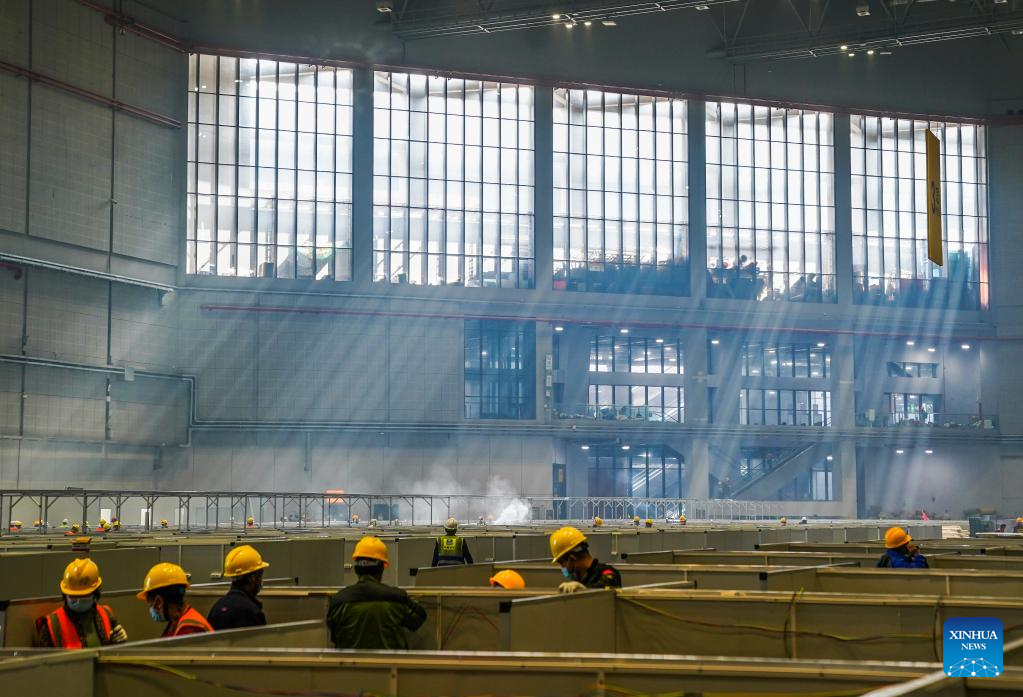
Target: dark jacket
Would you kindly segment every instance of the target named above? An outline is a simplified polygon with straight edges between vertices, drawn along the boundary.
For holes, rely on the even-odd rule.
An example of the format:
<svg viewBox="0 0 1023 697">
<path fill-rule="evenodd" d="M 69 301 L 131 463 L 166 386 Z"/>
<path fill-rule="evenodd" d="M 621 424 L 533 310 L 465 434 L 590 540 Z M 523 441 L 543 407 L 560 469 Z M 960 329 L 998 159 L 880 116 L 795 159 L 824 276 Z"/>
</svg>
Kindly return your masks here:
<svg viewBox="0 0 1023 697">
<path fill-rule="evenodd" d="M 909 555 L 905 547 L 895 549 L 888 549 L 882 556 L 877 563 L 877 567 L 882 568 L 898 568 L 925 569 L 930 568 L 926 559 L 922 554 Z"/>
<path fill-rule="evenodd" d="M 216 602 L 210 610 L 206 619 L 215 630 L 220 630 L 242 628 L 267 625 L 267 621 L 262 609 L 262 605 L 258 598 L 250 595 L 241 589 L 232 587 L 230 591 Z"/>
<path fill-rule="evenodd" d="M 436 539 L 432 562 L 432 567 L 466 564 L 472 564 L 473 560 L 465 539 L 454 535 L 445 535 Z"/>
<path fill-rule="evenodd" d="M 599 560 L 594 559 L 581 583 L 588 588 L 592 589 L 609 588 L 621 588 L 622 584 L 620 574 L 613 566 L 599 562 Z"/>
<path fill-rule="evenodd" d="M 327 615 L 327 623 L 334 646 L 340 649 L 372 649 L 403 650 L 408 648 L 404 630 L 416 631 L 426 621 L 426 611 L 403 590 L 386 585 L 367 575 L 361 577 L 357 583 L 341 590 L 331 599 Z"/>
</svg>

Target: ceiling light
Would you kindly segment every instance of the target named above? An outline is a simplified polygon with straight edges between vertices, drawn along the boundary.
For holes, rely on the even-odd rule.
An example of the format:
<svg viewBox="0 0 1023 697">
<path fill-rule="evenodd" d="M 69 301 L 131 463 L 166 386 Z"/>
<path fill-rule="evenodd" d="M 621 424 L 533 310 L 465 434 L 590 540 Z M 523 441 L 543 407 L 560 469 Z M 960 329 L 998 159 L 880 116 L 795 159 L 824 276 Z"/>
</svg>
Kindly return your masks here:
<svg viewBox="0 0 1023 697">
<path fill-rule="evenodd" d="M 911 347 L 915 345 L 915 341 L 911 340 L 907 340 L 906 343 L 907 346 L 911 346 Z"/>
<path fill-rule="evenodd" d="M 590 449 L 590 446 L 585 444 L 581 446 L 581 449 L 585 451 Z"/>
<path fill-rule="evenodd" d="M 565 27 L 569 29 L 573 28 L 574 26 L 574 22 L 568 21 L 570 22 L 565 22 Z"/>
<path fill-rule="evenodd" d="M 961 349 L 964 350 L 970 350 L 971 346 L 970 344 L 966 343 L 962 344 L 961 345 Z"/>
<path fill-rule="evenodd" d="M 892 55 L 892 51 L 890 50 L 881 50 L 879 55 L 888 56 Z"/>
<path fill-rule="evenodd" d="M 715 338 L 716 339 L 712 339 L 710 343 L 713 345 L 718 345 L 720 344 L 720 340 Z"/>
<path fill-rule="evenodd" d="M 994 0 L 994 4 L 1006 4 L 1008 0 Z"/>
<path fill-rule="evenodd" d="M 590 26 L 592 25 L 592 21 L 591 20 L 587 20 L 585 21 L 584 22 L 584 26 Z"/>
<path fill-rule="evenodd" d="M 846 55 L 848 55 L 848 57 L 854 57 L 856 54 L 854 52 L 850 52 Z"/>
<path fill-rule="evenodd" d="M 239 83 L 242 81 L 239 79 L 235 79 L 234 81 L 235 83 Z"/>
<path fill-rule="evenodd" d="M 840 50 L 843 51 L 847 51 L 848 49 L 848 45 L 844 44 L 840 46 Z"/>
<path fill-rule="evenodd" d="M 376 8 L 378 12 L 383 13 L 389 13 L 393 11 L 393 2 L 390 0 L 378 0 L 376 3 Z"/>
<path fill-rule="evenodd" d="M 925 454 L 929 454 L 927 455 L 933 454 L 934 451 L 931 449 L 926 449 L 925 452 Z"/>
<path fill-rule="evenodd" d="M 617 26 L 617 23 L 615 19 L 609 17 L 602 20 L 601 22 L 603 26 L 612 27 Z"/>
<path fill-rule="evenodd" d="M 904 454 L 904 450 L 902 449 L 896 449 L 895 453 L 900 455 Z"/>
<path fill-rule="evenodd" d="M 830 462 L 834 460 L 833 455 L 827 455 L 826 458 L 826 460 Z"/>
<path fill-rule="evenodd" d="M 207 87 L 207 85 L 203 84 L 202 86 L 201 84 L 201 89 L 206 89 Z"/>
<path fill-rule="evenodd" d="M 871 49 L 867 50 L 867 55 L 874 55 L 875 52 L 874 49 Z"/>
<path fill-rule="evenodd" d="M 936 352 L 936 348 L 934 347 L 928 347 L 927 350 L 928 352 L 932 353 Z"/>
<path fill-rule="evenodd" d="M 550 17 L 554 20 L 560 20 L 561 18 L 561 14 L 559 13 L 553 13 Z"/>
<path fill-rule="evenodd" d="M 627 328 L 621 328 L 620 331 L 621 334 L 627 334 L 629 333 L 629 329 Z"/>
<path fill-rule="evenodd" d="M 710 9 L 708 4 L 701 4 L 700 5 L 696 5 L 695 8 L 698 11 L 706 11 Z"/>
<path fill-rule="evenodd" d="M 817 342 L 817 347 L 822 348 L 826 347 L 826 342 L 821 341 L 823 342 Z"/>
<path fill-rule="evenodd" d="M 484 350 L 484 351 L 481 352 L 482 357 L 483 356 L 487 356 L 488 354 L 488 352 Z"/>
<path fill-rule="evenodd" d="M 564 331 L 564 327 L 560 325 L 556 325 L 554 328 L 555 333 L 556 332 L 560 332 Z"/>
<path fill-rule="evenodd" d="M 621 448 L 624 451 L 628 451 L 630 450 L 630 446 L 628 445 L 622 445 Z"/>
<path fill-rule="evenodd" d="M 662 338 L 656 338 L 655 341 L 655 343 L 659 344 L 663 344 L 664 343 L 664 339 Z"/>
<path fill-rule="evenodd" d="M 1018 36 L 1023 35 L 1023 29 L 1015 29 L 1011 31 L 1011 35 Z"/>
<path fill-rule="evenodd" d="M 862 17 L 870 16 L 871 13 L 869 5 L 866 3 L 861 3 L 856 6 L 856 12 L 857 16 Z"/>
</svg>

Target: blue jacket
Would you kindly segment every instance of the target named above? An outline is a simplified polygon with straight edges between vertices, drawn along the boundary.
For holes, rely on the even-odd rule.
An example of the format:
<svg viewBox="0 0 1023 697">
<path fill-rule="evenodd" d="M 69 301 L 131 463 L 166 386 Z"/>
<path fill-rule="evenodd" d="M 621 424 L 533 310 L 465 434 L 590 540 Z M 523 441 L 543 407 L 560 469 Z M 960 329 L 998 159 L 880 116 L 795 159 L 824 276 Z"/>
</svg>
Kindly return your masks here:
<svg viewBox="0 0 1023 697">
<path fill-rule="evenodd" d="M 876 567 L 889 568 L 898 568 L 925 569 L 929 568 L 926 558 L 921 554 L 910 556 L 901 548 L 899 549 L 888 549 L 878 562 Z"/>
</svg>

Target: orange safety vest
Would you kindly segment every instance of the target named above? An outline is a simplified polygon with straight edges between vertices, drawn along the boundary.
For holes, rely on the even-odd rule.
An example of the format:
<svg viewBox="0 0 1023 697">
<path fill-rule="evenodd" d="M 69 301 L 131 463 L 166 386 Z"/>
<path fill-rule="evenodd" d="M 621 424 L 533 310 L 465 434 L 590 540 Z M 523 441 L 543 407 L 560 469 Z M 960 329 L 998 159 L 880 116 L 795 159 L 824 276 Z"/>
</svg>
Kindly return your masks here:
<svg viewBox="0 0 1023 697">
<path fill-rule="evenodd" d="M 207 632 L 213 632 L 214 630 L 201 613 L 189 606 L 175 624 L 168 627 L 163 636 L 178 636 L 196 633 Z"/>
<path fill-rule="evenodd" d="M 74 649 L 79 649 L 83 648 L 77 629 L 66 608 L 61 608 L 47 616 L 45 620 L 46 627 L 50 634 L 52 645 L 57 648 Z M 109 644 L 112 631 L 111 616 L 112 612 L 108 606 L 96 605 L 96 612 L 101 621 L 101 643 Z"/>
</svg>

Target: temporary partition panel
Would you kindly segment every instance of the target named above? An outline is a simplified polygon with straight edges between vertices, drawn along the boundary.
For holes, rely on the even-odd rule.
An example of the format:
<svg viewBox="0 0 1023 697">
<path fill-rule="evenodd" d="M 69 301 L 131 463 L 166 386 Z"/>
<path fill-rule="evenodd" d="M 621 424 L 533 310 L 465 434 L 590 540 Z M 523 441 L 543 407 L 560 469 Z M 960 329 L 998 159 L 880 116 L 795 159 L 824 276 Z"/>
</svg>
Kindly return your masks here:
<svg viewBox="0 0 1023 697">
<path fill-rule="evenodd" d="M 1023 572 L 940 569 L 919 570 L 885 569 L 828 568 L 818 570 L 817 581 L 819 590 L 826 592 L 845 593 L 876 593 L 890 596 L 913 595 L 965 596 L 988 596 L 1002 598 L 1018 598 L 1023 584 Z"/>
</svg>

